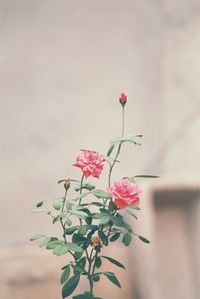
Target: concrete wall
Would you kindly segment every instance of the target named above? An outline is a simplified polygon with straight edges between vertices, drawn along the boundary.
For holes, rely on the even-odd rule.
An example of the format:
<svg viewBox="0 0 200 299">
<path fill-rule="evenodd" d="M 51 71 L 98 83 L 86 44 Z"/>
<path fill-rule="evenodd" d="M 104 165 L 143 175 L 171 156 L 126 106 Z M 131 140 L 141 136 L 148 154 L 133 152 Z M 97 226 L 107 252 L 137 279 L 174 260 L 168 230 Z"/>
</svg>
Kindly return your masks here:
<svg viewBox="0 0 200 299">
<path fill-rule="evenodd" d="M 126 131 L 144 134 L 142 147 L 125 146 L 121 156 L 122 164 L 117 168 L 113 178 L 119 178 L 125 175 L 131 176 L 142 172 L 160 174 L 164 180 L 171 177 L 171 183 L 181 179 L 185 182 L 196 180 L 200 174 L 199 108 L 200 36 L 200 0 L 133 1 L 129 0 L 92 1 L 88 0 L 81 1 L 21 0 L 16 1 L 0 0 L 0 119 L 1 164 L 0 171 L 1 190 L 0 195 L 0 245 L 3 257 L 7 248 L 14 249 L 29 245 L 28 237 L 38 231 L 48 233 L 58 230 L 51 227 L 48 220 L 39 215 L 30 214 L 37 200 L 62 194 L 62 189 L 57 184 L 58 179 L 68 177 L 80 177 L 80 172 L 71 166 L 80 148 L 92 148 L 104 153 L 111 138 L 118 135 L 120 131 L 120 107 L 118 103 L 118 97 L 121 92 L 126 92 L 128 96 L 126 120 Z M 145 212 L 140 224 L 152 218 L 150 206 Z M 101 185 L 106 184 L 106 169 Z M 199 215 L 197 211 L 195 218 L 198 224 Z M 149 249 L 152 254 L 150 264 L 153 263 L 153 251 Z M 145 188 L 144 181 L 140 181 L 141 187 Z M 149 232 L 149 236 L 153 235 L 153 227 Z M 155 299 L 158 289 L 155 285 Z M 134 299 L 141 298 L 136 294 Z M 133 256 L 132 250 L 128 253 Z"/>
</svg>

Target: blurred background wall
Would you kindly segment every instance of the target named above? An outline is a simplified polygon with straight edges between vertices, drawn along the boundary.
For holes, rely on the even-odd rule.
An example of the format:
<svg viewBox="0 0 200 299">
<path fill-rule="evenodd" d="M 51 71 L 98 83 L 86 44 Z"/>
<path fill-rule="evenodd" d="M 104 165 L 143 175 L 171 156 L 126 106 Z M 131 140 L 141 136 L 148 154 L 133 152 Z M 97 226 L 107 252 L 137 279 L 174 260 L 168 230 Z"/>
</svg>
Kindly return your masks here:
<svg viewBox="0 0 200 299">
<path fill-rule="evenodd" d="M 130 248 L 117 247 L 113 250 L 116 257 L 120 256 L 128 268 L 126 274 L 120 272 L 119 276 L 124 286 L 120 291 L 109 285 L 102 291 L 105 298 L 150 299 L 172 298 L 198 299 L 200 295 L 199 225 L 200 211 L 199 205 L 200 149 L 200 87 L 199 83 L 200 69 L 200 0 L 144 0 L 140 1 L 120 0 L 101 1 L 95 0 L 36 1 L 24 0 L 0 0 L 0 139 L 1 145 L 0 190 L 0 260 L 4 275 L 0 279 L 0 293 L 2 299 L 17 298 L 34 298 L 43 299 L 60 298 L 59 271 L 63 261 L 29 243 L 29 237 L 36 232 L 50 233 L 53 229 L 47 219 L 40 215 L 31 215 L 30 211 L 34 208 L 37 201 L 44 198 L 62 195 L 62 188 L 57 185 L 57 179 L 80 176 L 78 169 L 73 168 L 72 164 L 80 148 L 91 148 L 105 154 L 110 139 L 120 133 L 120 109 L 118 98 L 121 92 L 127 93 L 126 132 L 144 134 L 142 148 L 126 144 L 121 154 L 121 163 L 115 171 L 114 179 L 137 174 L 149 173 L 159 175 L 163 178 L 149 183 L 143 180 L 137 181 L 143 189 L 142 211 L 137 224 L 137 229 L 153 241 L 149 246 L 142 245 L 136 240 Z M 102 183 L 106 183 L 106 169 Z"/>
</svg>

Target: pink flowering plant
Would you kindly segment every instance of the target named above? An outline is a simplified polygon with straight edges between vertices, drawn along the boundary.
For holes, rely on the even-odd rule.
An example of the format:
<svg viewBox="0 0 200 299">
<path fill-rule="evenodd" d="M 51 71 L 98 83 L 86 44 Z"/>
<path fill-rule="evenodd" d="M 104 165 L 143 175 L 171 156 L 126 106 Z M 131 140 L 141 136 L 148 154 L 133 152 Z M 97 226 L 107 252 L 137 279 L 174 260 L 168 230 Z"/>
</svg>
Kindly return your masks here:
<svg viewBox="0 0 200 299">
<path fill-rule="evenodd" d="M 79 168 L 82 175 L 80 180 L 70 178 L 61 180 L 57 183 L 63 184 L 64 190 L 64 196 L 53 199 L 41 201 L 37 203 L 37 208 L 32 212 L 41 212 L 45 213 L 51 217 L 53 224 L 60 223 L 62 231 L 62 238 L 56 236 L 34 235 L 31 240 L 39 240 L 39 246 L 52 251 L 56 256 L 68 255 L 67 264 L 63 266 L 60 281 L 62 285 L 62 298 L 66 298 L 72 295 L 77 287 L 81 278 L 86 278 L 88 281 L 88 290 L 82 294 L 74 295 L 72 299 L 103 299 L 94 295 L 94 285 L 99 282 L 102 275 L 106 276 L 110 282 L 121 288 L 120 283 L 115 274 L 109 271 L 101 271 L 101 266 L 104 259 L 118 267 L 125 269 L 124 265 L 119 261 L 104 254 L 107 246 L 112 246 L 112 243 L 121 240 L 125 246 L 129 246 L 133 237 L 137 237 L 145 243 L 149 243 L 149 241 L 135 232 L 127 219 L 132 216 L 136 219 L 135 211 L 140 210 L 139 206 L 142 191 L 136 182 L 136 177 L 156 177 L 147 175 L 137 175 L 133 177 L 124 177 L 118 181 L 112 182 L 112 176 L 115 165 L 119 162 L 118 158 L 122 147 L 124 143 L 128 142 L 139 146 L 142 135 L 124 135 L 124 116 L 127 99 L 126 94 L 122 93 L 119 100 L 122 108 L 122 130 L 120 136 L 112 140 L 106 155 L 104 155 L 92 150 L 81 150 L 79 154 L 76 158 L 73 166 Z M 106 163 L 108 164 L 108 185 L 103 189 L 98 189 L 88 180 L 91 176 L 99 180 Z M 40 207 L 46 205 L 45 209 Z"/>
</svg>

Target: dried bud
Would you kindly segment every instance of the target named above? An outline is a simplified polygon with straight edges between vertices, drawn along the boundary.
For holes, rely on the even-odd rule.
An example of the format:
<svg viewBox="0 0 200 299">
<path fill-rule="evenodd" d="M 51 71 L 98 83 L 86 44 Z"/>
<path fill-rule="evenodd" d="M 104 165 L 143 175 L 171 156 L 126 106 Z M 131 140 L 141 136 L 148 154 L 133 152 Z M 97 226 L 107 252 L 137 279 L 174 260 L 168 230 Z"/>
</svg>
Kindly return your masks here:
<svg viewBox="0 0 200 299">
<path fill-rule="evenodd" d="M 127 101 L 127 97 L 125 93 L 121 93 L 119 100 L 122 106 L 126 106 L 125 105 Z"/>
<path fill-rule="evenodd" d="M 102 241 L 101 240 L 98 236 L 94 236 L 93 238 L 92 236 L 91 243 L 93 247 L 94 245 L 94 247 L 98 245 L 98 246 L 103 247 Z"/>
<path fill-rule="evenodd" d="M 67 192 L 70 187 L 70 180 L 66 180 L 64 183 L 64 187 Z"/>
</svg>

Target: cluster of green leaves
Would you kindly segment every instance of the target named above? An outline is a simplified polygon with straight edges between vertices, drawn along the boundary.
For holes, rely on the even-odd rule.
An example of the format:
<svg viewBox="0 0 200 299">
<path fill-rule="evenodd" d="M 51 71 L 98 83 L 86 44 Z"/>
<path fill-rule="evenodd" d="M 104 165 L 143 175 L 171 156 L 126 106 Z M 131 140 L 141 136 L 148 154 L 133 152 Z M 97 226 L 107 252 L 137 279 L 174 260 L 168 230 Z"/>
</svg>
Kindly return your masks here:
<svg viewBox="0 0 200 299">
<path fill-rule="evenodd" d="M 103 190 L 97 189 L 92 183 L 83 181 L 84 175 L 81 181 L 69 180 L 62 180 L 58 183 L 64 183 L 65 191 L 65 196 L 58 198 L 54 198 L 38 202 L 36 208 L 33 212 L 39 212 L 44 213 L 51 217 L 53 224 L 60 223 L 62 227 L 62 240 L 54 236 L 36 235 L 31 238 L 32 241 L 37 240 L 40 246 L 52 251 L 54 255 L 61 256 L 67 254 L 71 255 L 72 260 L 62 268 L 60 280 L 62 287 L 62 297 L 67 298 L 74 292 L 78 285 L 81 277 L 86 277 L 89 282 L 90 288 L 89 292 L 73 296 L 73 299 L 103 299 L 93 295 L 93 285 L 97 282 L 104 276 L 112 283 L 121 289 L 120 282 L 114 273 L 109 271 L 100 271 L 103 261 L 105 260 L 125 270 L 124 264 L 117 260 L 102 254 L 103 248 L 114 242 L 122 242 L 125 246 L 129 246 L 134 236 L 135 236 L 145 243 L 150 243 L 146 238 L 137 234 L 126 220 L 130 216 L 137 220 L 136 212 L 141 209 L 137 206 L 129 206 L 122 211 L 117 208 L 110 194 Z M 132 143 L 139 146 L 142 135 L 125 135 L 122 133 L 120 137 L 114 138 L 104 159 L 110 165 L 109 176 L 109 187 L 112 171 L 115 163 L 119 162 L 118 158 L 122 144 L 126 142 Z M 136 177 L 156 177 L 147 175 L 138 175 L 127 179 L 134 182 Z M 75 182 L 73 194 L 69 196 L 68 191 L 71 187 Z M 117 153 L 111 158 L 115 148 Z"/>
<path fill-rule="evenodd" d="M 53 236 L 35 235 L 30 239 L 39 241 L 39 247 L 43 247 L 52 251 L 55 255 L 60 256 L 68 253 L 73 257 L 73 261 L 62 268 L 62 272 L 60 280 L 61 284 L 63 284 L 62 293 L 63 298 L 69 297 L 75 290 L 80 280 L 80 276 L 85 276 L 93 283 L 99 281 L 102 275 L 106 276 L 112 283 L 121 288 L 121 286 L 115 274 L 111 272 L 95 272 L 95 270 L 100 268 L 104 259 L 105 259 L 121 268 L 125 268 L 120 262 L 110 257 L 101 255 L 102 249 L 111 243 L 120 239 L 125 246 L 129 246 L 133 235 L 137 235 L 142 241 L 148 243 L 149 241 L 143 237 L 135 234 L 130 224 L 125 221 L 125 217 L 116 206 L 111 197 L 106 191 L 97 189 L 91 183 L 82 183 L 78 182 L 75 186 L 75 195 L 71 195 L 67 196 L 67 191 L 65 197 L 50 199 L 50 207 L 47 200 L 43 200 L 38 203 L 36 209 L 32 212 L 40 212 L 45 213 L 52 218 L 53 224 L 59 222 L 62 224 L 63 232 L 63 240 Z M 124 211 L 136 219 L 138 219 L 134 211 L 140 210 L 138 206 L 129 206 Z M 96 298 L 89 292 L 72 297 L 75 298 Z M 98 237 L 99 243 L 94 245 L 91 238 Z M 46 203 L 49 208 L 41 209 Z"/>
</svg>

